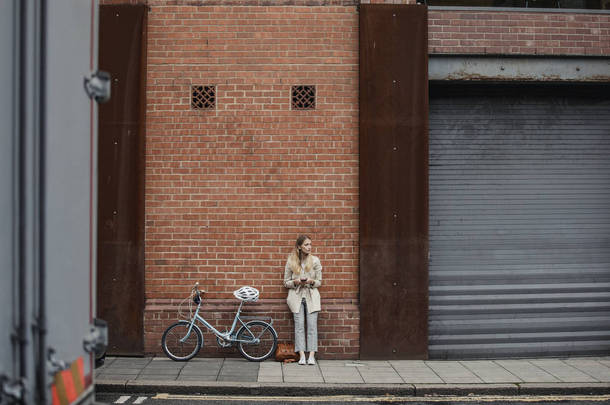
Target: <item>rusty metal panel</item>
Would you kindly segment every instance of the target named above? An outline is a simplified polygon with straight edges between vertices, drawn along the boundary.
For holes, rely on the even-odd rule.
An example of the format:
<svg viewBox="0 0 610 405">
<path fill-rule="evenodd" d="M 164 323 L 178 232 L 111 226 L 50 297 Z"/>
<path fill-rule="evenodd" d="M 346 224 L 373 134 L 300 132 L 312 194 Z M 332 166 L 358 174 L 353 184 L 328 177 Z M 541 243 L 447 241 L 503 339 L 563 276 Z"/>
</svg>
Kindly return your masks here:
<svg viewBox="0 0 610 405">
<path fill-rule="evenodd" d="M 361 312 L 360 358 L 413 359 L 427 358 L 428 329 L 428 272 L 427 265 L 428 243 L 428 145 L 427 7 L 418 5 L 362 5 L 360 11 L 360 297 Z"/>
<path fill-rule="evenodd" d="M 136 355 L 143 354 L 144 268 L 144 105 L 146 7 L 142 5 L 100 6 L 100 48 L 99 59 L 100 69 L 112 73 L 112 99 L 99 107 L 99 150 L 98 263 L 98 316 L 108 322 L 109 330 L 108 354 Z"/>
</svg>

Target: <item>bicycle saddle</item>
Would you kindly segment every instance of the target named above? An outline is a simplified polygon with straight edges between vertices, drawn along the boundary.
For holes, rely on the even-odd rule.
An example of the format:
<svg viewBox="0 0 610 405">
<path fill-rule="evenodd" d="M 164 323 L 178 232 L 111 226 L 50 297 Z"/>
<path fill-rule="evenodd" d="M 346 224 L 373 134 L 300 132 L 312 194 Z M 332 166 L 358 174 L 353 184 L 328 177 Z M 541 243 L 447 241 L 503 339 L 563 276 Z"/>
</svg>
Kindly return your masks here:
<svg viewBox="0 0 610 405">
<path fill-rule="evenodd" d="M 259 295 L 259 291 L 255 288 L 248 286 L 244 286 L 239 289 L 233 292 L 234 296 L 238 299 L 242 301 L 250 302 L 254 302 L 258 300 Z"/>
</svg>

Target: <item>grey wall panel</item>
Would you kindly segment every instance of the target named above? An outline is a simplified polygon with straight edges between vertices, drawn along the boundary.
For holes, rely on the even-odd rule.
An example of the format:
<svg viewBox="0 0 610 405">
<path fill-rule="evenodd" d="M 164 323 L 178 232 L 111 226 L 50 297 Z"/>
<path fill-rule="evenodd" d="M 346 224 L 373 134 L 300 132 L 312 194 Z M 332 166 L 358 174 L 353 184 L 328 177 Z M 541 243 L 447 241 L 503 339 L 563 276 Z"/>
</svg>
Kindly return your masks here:
<svg viewBox="0 0 610 405">
<path fill-rule="evenodd" d="M 96 42 L 93 18 L 96 5 L 91 1 L 62 0 L 53 2 L 53 6 L 48 8 L 47 24 L 46 103 L 45 216 L 45 264 L 47 271 L 47 292 L 46 296 L 48 323 L 54 327 L 50 328 L 47 339 L 48 346 L 55 350 L 57 358 L 69 364 L 82 355 L 85 363 L 85 374 L 91 374 L 93 369 L 89 354 L 83 350 L 83 339 L 89 332 L 93 314 L 93 269 L 95 257 L 94 205 L 96 140 L 92 134 L 96 126 L 92 104 L 83 87 L 83 80 L 92 70 L 97 49 L 92 47 Z"/>
<path fill-rule="evenodd" d="M 16 62 L 15 47 L 17 39 L 15 34 L 16 24 L 15 20 L 16 12 L 16 6 L 13 1 L 2 1 L 0 5 L 0 49 L 1 53 L 0 62 L 0 88 L 4 89 L 0 94 L 0 190 L 0 256 L 0 308 L 4 309 L 0 313 L 0 348 L 0 374 L 12 380 L 18 377 L 13 369 L 14 347 L 11 341 L 11 335 L 14 331 L 15 314 L 17 310 L 14 297 L 16 272 L 15 263 L 15 239 L 14 235 L 15 227 L 15 206 L 14 202 L 16 198 L 15 177 L 17 162 L 15 158 L 16 126 L 15 106 L 16 78 Z"/>
<path fill-rule="evenodd" d="M 446 358 L 567 355 L 610 353 L 610 98 L 594 90 L 569 96 L 570 92 L 538 91 L 533 87 L 527 91 L 523 89 L 479 92 L 442 90 L 432 92 L 430 107 L 430 358 Z"/>
</svg>

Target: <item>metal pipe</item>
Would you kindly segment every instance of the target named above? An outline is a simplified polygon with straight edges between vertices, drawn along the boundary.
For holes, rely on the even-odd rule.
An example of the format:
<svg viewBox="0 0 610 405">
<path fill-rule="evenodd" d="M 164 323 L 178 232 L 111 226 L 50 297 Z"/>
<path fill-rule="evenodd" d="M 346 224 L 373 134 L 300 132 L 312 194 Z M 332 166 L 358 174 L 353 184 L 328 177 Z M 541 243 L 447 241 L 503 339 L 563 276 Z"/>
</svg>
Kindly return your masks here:
<svg viewBox="0 0 610 405">
<path fill-rule="evenodd" d="M 39 155 L 38 178 L 39 191 L 38 200 L 38 245 L 39 250 L 38 271 L 39 278 L 38 323 L 39 343 L 37 376 L 38 382 L 37 386 L 39 403 L 45 404 L 47 395 L 46 379 L 47 369 L 47 357 L 46 336 L 47 332 L 46 305 L 46 246 L 45 241 L 46 231 L 45 226 L 46 180 L 45 176 L 46 160 L 46 82 L 47 42 L 46 38 L 47 24 L 47 0 L 40 0 L 39 47 L 39 82 L 38 113 Z"/>
<path fill-rule="evenodd" d="M 17 203 L 15 209 L 17 218 L 17 262 L 15 267 L 17 272 L 17 283 L 18 287 L 16 292 L 18 305 L 18 319 L 16 327 L 16 331 L 18 350 L 18 365 L 20 381 L 25 381 L 27 377 L 27 365 L 26 346 L 27 338 L 26 331 L 27 313 L 26 288 L 27 273 L 26 264 L 26 216 L 23 209 L 26 205 L 25 185 L 26 167 L 26 142 L 27 138 L 26 125 L 26 101 L 27 97 L 26 58 L 27 43 L 26 39 L 27 15 L 27 4 L 24 0 L 19 3 L 18 54 L 18 115 L 17 132 L 18 136 L 17 143 L 18 152 L 17 173 Z M 19 402 L 23 403 L 23 396 Z"/>
</svg>

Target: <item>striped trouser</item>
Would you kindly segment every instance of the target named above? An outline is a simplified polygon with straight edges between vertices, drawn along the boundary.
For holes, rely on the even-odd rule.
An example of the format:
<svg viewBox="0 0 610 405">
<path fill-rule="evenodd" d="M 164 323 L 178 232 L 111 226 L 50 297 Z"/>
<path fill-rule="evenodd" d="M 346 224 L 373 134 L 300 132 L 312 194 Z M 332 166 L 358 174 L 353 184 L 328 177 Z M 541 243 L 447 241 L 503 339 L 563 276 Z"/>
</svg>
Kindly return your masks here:
<svg viewBox="0 0 610 405">
<path fill-rule="evenodd" d="M 318 312 L 307 313 L 307 306 L 304 298 L 301 304 L 300 310 L 298 313 L 294 313 L 295 333 L 295 351 L 298 352 L 302 351 L 317 352 L 318 341 L 317 330 L 317 324 Z M 307 317 L 307 339 L 305 343 L 305 331 L 304 318 Z"/>
</svg>

